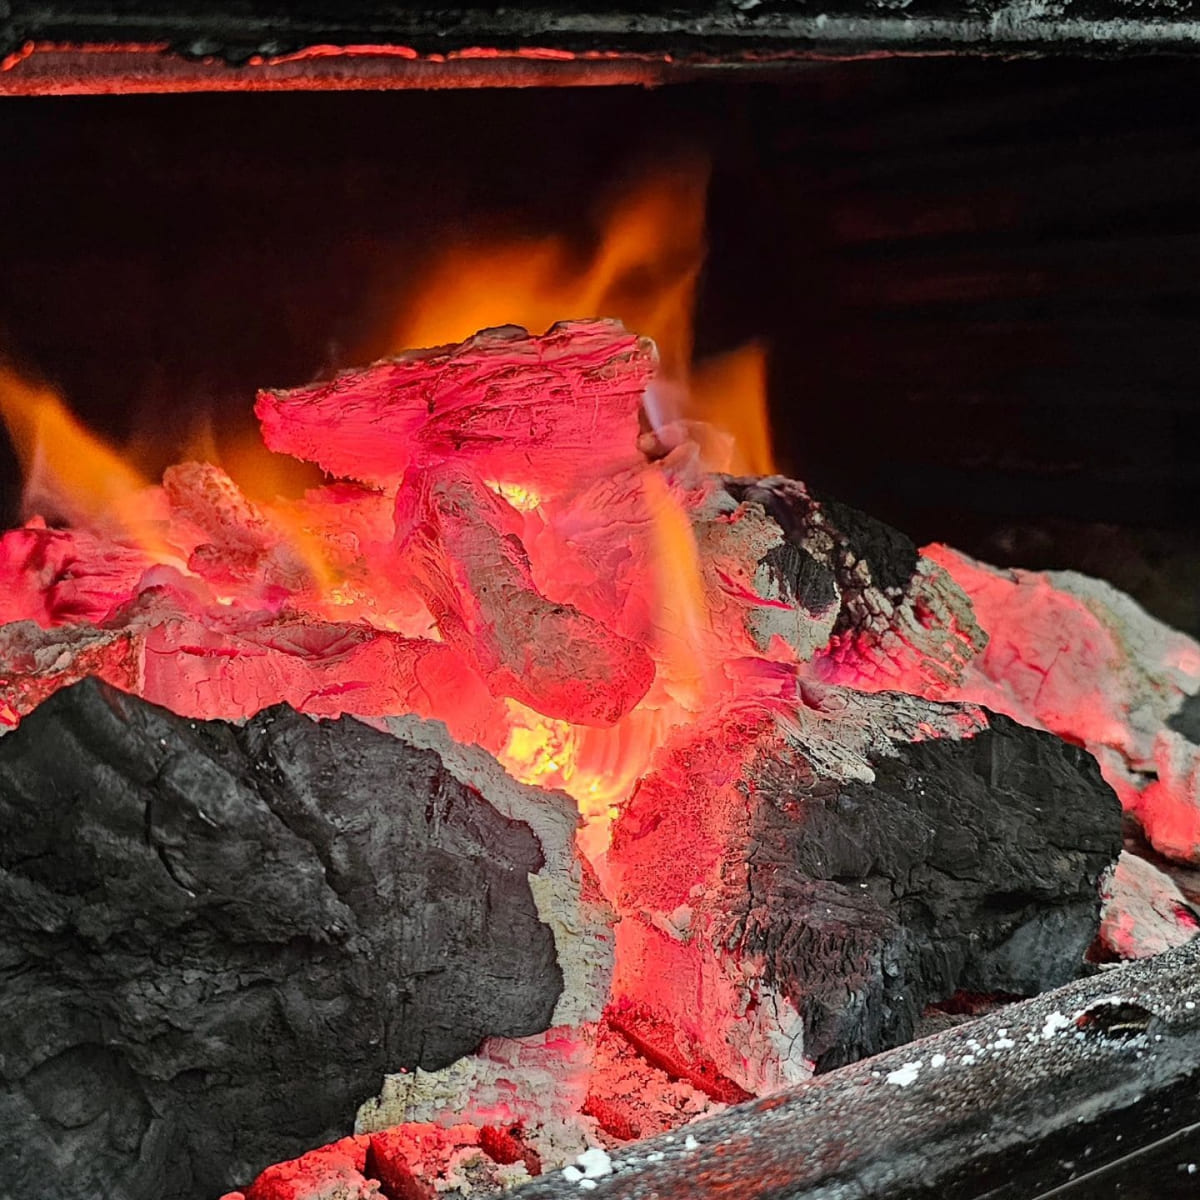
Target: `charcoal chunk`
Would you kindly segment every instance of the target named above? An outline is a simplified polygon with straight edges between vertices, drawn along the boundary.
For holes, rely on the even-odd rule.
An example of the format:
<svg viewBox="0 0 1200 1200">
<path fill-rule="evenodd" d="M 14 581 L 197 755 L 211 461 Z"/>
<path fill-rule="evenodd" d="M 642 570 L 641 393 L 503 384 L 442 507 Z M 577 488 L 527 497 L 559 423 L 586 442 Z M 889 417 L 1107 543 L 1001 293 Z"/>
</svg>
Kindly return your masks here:
<svg viewBox="0 0 1200 1200">
<path fill-rule="evenodd" d="M 762 904 L 757 934 L 744 942 L 741 953 L 765 955 L 768 981 L 804 1013 L 807 1055 L 824 1071 L 912 1039 L 922 1008 L 959 990 L 1032 996 L 1078 977 L 1099 923 L 1099 879 L 1120 853 L 1120 808 L 1088 752 L 989 712 L 988 727 L 968 737 L 896 742 L 868 756 L 875 780 L 797 786 L 795 776 L 775 775 L 766 792 L 796 799 L 796 804 L 757 804 L 751 823 L 751 892 Z"/>
<path fill-rule="evenodd" d="M 523 1036 L 547 1029 L 563 985 L 551 929 L 539 919 L 528 877 L 543 865 L 542 847 L 528 824 L 508 818 L 449 773 L 437 753 L 348 720 L 314 721 L 280 705 L 243 725 L 185 720 L 90 678 L 52 696 L 0 743 L 0 1182 L 2 1196 L 139 1200 L 214 1196 L 269 1164 L 349 1131 L 356 1108 L 389 1070 L 444 1067 L 492 1035 Z"/>
</svg>

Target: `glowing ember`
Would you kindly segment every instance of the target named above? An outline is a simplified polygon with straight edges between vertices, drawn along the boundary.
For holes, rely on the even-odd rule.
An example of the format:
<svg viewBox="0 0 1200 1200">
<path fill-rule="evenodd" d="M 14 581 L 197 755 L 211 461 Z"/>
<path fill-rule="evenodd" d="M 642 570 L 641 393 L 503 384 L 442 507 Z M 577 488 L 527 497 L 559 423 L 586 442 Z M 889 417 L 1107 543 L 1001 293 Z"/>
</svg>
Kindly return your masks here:
<svg viewBox="0 0 1200 1200">
<path fill-rule="evenodd" d="M 655 365 L 654 348 L 611 322 L 559 325 L 539 339 L 511 327 L 475 336 L 459 346 L 413 353 L 311 388 L 261 394 L 258 408 L 270 446 L 313 459 L 345 478 L 291 500 L 251 501 L 230 475 L 208 463 L 172 466 L 154 488 L 76 424 L 58 398 L 8 379 L 8 408 L 41 486 L 30 497 L 54 497 L 53 513 L 70 515 L 70 529 L 48 529 L 37 517 L 0 540 L 0 562 L 5 570 L 3 710 L 13 722 L 57 688 L 91 672 L 188 716 L 244 717 L 282 699 L 313 715 L 383 716 L 411 712 L 444 720 L 456 737 L 486 746 L 522 780 L 566 788 L 594 827 L 588 848 L 602 852 L 608 822 L 672 726 L 695 719 L 730 682 L 721 665 L 758 652 L 743 616 L 761 602 L 751 586 L 709 610 L 714 573 L 701 559 L 692 522 L 715 492 L 689 441 L 653 460 L 640 452 L 639 406 Z M 31 429 L 66 437 L 66 452 L 48 466 Z M 794 657 L 782 640 L 770 654 Z"/>
<path fill-rule="evenodd" d="M 1122 599 L 1063 578 L 997 573 L 939 546 L 920 554 L 902 535 L 788 481 L 717 474 L 721 441 L 690 422 L 647 419 L 659 396 L 655 345 L 611 320 L 559 323 L 538 337 L 508 325 L 291 390 L 260 392 L 257 409 L 267 444 L 337 477 L 294 497 L 253 498 L 214 462 L 176 463 L 154 487 L 76 424 L 56 396 L 5 377 L 5 409 L 30 468 L 30 498 L 70 525 L 51 529 L 39 514 L 0 541 L 0 720 L 13 726 L 56 690 L 91 674 L 189 718 L 245 718 L 281 701 L 310 716 L 356 715 L 393 731 L 411 715 L 439 720 L 479 770 L 570 793 L 584 818 L 574 879 L 602 913 L 599 933 L 550 905 L 578 959 L 558 960 L 564 979 L 591 1003 L 534 1038 L 490 1040 L 443 1079 L 405 1079 L 389 1135 L 356 1139 L 266 1173 L 246 1196 L 291 1195 L 292 1179 L 356 1181 L 369 1164 L 380 1179 L 400 1180 L 423 1158 L 485 1152 L 498 1181 L 564 1158 L 552 1130 L 585 1112 L 616 1139 L 796 1081 L 879 1025 L 872 1003 L 908 1037 L 921 1003 L 918 980 L 882 970 L 905 955 L 893 909 L 899 879 L 942 881 L 913 906 L 938 921 L 939 959 L 981 960 L 1010 937 L 1008 904 L 971 891 L 983 845 L 1013 895 L 1041 896 L 1040 853 L 1061 877 L 1046 886 L 1084 920 L 1103 866 L 1102 826 L 1119 846 L 1116 803 L 1084 752 L 984 712 L 983 705 L 1088 747 L 1164 851 L 1198 856 L 1200 751 L 1175 742 L 1165 723 L 1200 685 L 1200 647 L 1157 626 Z M 1051 824 L 1023 770 L 1097 823 L 1089 850 L 1041 838 Z M 846 862 L 804 865 L 805 839 L 842 804 L 829 843 Z M 971 911 L 962 946 L 951 953 L 955 920 Z M 924 780 L 952 764 L 926 804 Z M 623 1078 L 639 1079 L 636 1103 L 621 1091 Z M 891 791 L 863 794 L 891 770 Z M 36 431 L 67 447 L 50 455 Z"/>
</svg>

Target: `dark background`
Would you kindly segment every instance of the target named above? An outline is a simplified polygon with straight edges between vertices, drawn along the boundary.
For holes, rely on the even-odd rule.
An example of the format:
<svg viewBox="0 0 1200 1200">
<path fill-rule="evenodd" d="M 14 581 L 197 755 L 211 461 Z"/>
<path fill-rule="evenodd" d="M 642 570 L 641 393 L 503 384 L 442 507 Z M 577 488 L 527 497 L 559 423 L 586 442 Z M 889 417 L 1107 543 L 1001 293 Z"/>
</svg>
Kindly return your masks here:
<svg viewBox="0 0 1200 1200">
<path fill-rule="evenodd" d="M 1078 568 L 1110 578 L 1175 625 L 1200 630 L 1200 338 L 1200 140 L 1196 138 L 1200 67 L 1184 60 L 1011 62 L 952 58 L 806 65 L 781 82 L 683 84 L 667 88 L 3 99 L 0 110 L 0 355 L 58 385 L 87 422 L 123 438 L 141 421 L 168 438 L 199 410 L 245 422 L 256 386 L 296 384 L 385 348 L 378 340 L 404 286 L 436 247 L 466 229 L 587 236 L 587 215 L 621 178 L 698 148 L 711 155 L 710 250 L 697 313 L 697 352 L 710 353 L 758 336 L 770 346 L 772 415 L 780 459 L 790 471 L 924 540 L 943 539 L 997 562 Z M 15 520 L 20 483 L 6 447 L 0 474 L 2 516 Z"/>
</svg>

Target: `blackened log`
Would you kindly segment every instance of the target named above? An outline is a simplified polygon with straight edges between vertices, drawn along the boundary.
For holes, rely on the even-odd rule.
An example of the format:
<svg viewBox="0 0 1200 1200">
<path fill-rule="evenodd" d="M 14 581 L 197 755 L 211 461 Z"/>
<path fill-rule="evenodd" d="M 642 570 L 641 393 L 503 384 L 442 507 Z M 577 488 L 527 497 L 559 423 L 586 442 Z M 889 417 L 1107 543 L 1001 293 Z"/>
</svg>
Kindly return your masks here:
<svg viewBox="0 0 1200 1200">
<path fill-rule="evenodd" d="M 1200 943 L 1194 942 L 1155 958 L 1116 968 L 864 1062 L 839 1070 L 791 1091 L 728 1110 L 680 1132 L 640 1143 L 614 1156 L 614 1173 L 595 1179 L 595 1200 L 802 1200 L 977 1200 L 1023 1200 L 1048 1194 L 1078 1200 L 1114 1195 L 1177 1197 L 1194 1195 L 1200 1135 Z M 579 1185 L 557 1172 L 518 1190 L 521 1200 L 554 1200 L 580 1196 Z"/>
<path fill-rule="evenodd" d="M 960 990 L 1030 995 L 1078 977 L 1099 923 L 1099 883 L 1122 849 L 1120 806 L 1088 752 L 973 706 L 936 704 L 906 696 L 825 689 L 803 682 L 792 704 L 736 705 L 667 744 L 617 822 L 608 859 L 619 908 L 617 1002 L 676 1032 L 675 1041 L 754 1094 L 910 1040 L 923 1008 Z M 706 996 L 704 1014 L 695 1013 L 694 995 Z"/>
<path fill-rule="evenodd" d="M 138 1200 L 215 1195 L 265 1166 L 349 1131 L 357 1105 L 377 1088 L 386 1070 L 445 1067 L 490 1035 L 524 1036 L 547 1028 L 564 985 L 553 934 L 539 916 L 529 878 L 560 851 L 452 776 L 437 753 L 350 720 L 316 722 L 280 705 L 242 725 L 189 721 L 90 679 L 55 694 L 0 742 L 0 1177 L 2 1196 Z M 576 816 L 562 812 L 566 847 Z"/>
</svg>

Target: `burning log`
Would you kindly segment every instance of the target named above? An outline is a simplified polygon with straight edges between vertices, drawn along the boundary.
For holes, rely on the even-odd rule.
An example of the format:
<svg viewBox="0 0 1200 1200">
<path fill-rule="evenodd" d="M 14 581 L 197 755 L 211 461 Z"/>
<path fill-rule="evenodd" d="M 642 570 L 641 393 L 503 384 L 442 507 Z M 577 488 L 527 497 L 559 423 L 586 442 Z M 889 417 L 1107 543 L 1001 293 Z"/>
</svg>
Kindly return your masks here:
<svg viewBox="0 0 1200 1200">
<path fill-rule="evenodd" d="M 317 464 L 335 475 L 380 485 L 397 484 L 410 467 L 423 468 L 451 460 L 471 465 L 480 477 L 548 492 L 573 488 L 580 479 L 601 475 L 637 461 L 638 408 L 655 364 L 654 344 L 626 332 L 618 322 L 562 322 L 541 338 L 513 326 L 484 331 L 460 345 L 415 351 L 304 389 L 260 392 L 256 409 L 268 447 Z"/>
<path fill-rule="evenodd" d="M 570 604 L 549 602 L 534 586 L 528 554 L 520 539 L 520 517 L 506 501 L 460 467 L 443 467 L 440 471 L 410 472 L 397 498 L 396 528 L 402 569 L 411 572 L 444 637 L 472 661 L 494 695 L 513 697 L 545 715 L 587 725 L 613 725 L 645 695 L 654 676 L 654 664 L 643 647 L 609 630 Z"/>
<path fill-rule="evenodd" d="M 1129 598 L 1107 584 L 1069 572 L 999 571 L 944 546 L 931 546 L 924 553 L 944 566 L 963 589 L 989 639 L 986 650 L 972 662 L 952 696 L 981 704 L 1084 745 L 1094 753 L 1127 811 L 1137 819 L 1152 845 L 1164 855 L 1185 861 L 1200 861 L 1200 748 L 1177 723 L 1200 690 L 1200 645 L 1150 617 Z"/>
<path fill-rule="evenodd" d="M 945 569 L 921 553 L 906 535 L 844 504 L 816 497 L 800 482 L 778 478 L 758 480 L 728 479 L 724 488 L 739 504 L 755 507 L 779 526 L 783 537 L 756 565 L 759 592 L 814 613 L 833 612 L 827 636 L 806 658 L 815 657 L 822 679 L 864 690 L 900 690 L 933 698 L 951 698 L 966 666 L 987 641 L 972 612 L 970 600 Z"/>
<path fill-rule="evenodd" d="M 83 531 L 50 529 L 37 518 L 23 528 L 8 531 L 0 539 L 0 619 L 5 624 L 31 619 L 43 626 L 101 620 L 132 595 L 147 566 L 146 556 L 134 547 L 113 544 L 106 539 Z"/>
<path fill-rule="evenodd" d="M 389 1069 L 446 1067 L 491 1036 L 520 1037 L 599 1014 L 608 956 L 603 909 L 584 899 L 572 842 L 577 816 L 564 799 L 503 782 L 485 799 L 428 746 L 445 735 L 390 736 L 349 720 L 318 722 L 278 706 L 240 726 L 186 720 L 91 680 L 57 692 L 0 743 L 0 953 L 10 975 L 0 1002 L 0 1108 L 5 1124 L 0 1171 L 6 1187 L 27 1196 L 164 1198 L 213 1195 L 274 1161 L 345 1131 L 357 1106 Z"/>
<path fill-rule="evenodd" d="M 443 715 L 452 732 L 467 741 L 478 741 L 495 717 L 497 705 L 476 673 L 445 645 L 355 623 L 215 612 L 190 615 L 168 597 L 149 591 L 119 611 L 103 628 L 85 625 L 45 629 L 27 621 L 0 628 L 0 720 L 13 725 L 51 694 L 83 678 L 96 677 L 185 716 L 202 719 L 251 717 L 273 703 L 286 703 L 313 716 L 368 715 L 404 711 Z"/>
<path fill-rule="evenodd" d="M 1099 922 L 1098 882 L 1121 850 L 1119 806 L 1088 753 L 975 707 L 934 704 L 902 695 L 857 693 L 799 682 L 758 707 L 737 703 L 667 744 L 616 823 L 608 863 L 618 908 L 616 1002 L 660 1024 L 733 1083 L 754 1095 L 908 1040 L 925 1005 L 962 990 L 1030 995 L 1079 975 Z"/>
<path fill-rule="evenodd" d="M 218 584 L 255 584 L 265 596 L 273 589 L 281 595 L 299 591 L 311 585 L 310 570 L 282 530 L 274 527 L 268 517 L 246 498 L 228 474 L 211 465 L 192 462 L 170 466 L 163 476 L 163 491 L 176 526 L 191 526 L 194 531 L 187 566 L 201 577 Z"/>
</svg>

